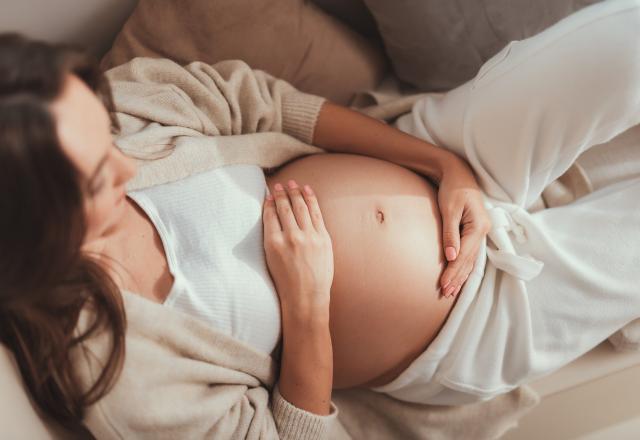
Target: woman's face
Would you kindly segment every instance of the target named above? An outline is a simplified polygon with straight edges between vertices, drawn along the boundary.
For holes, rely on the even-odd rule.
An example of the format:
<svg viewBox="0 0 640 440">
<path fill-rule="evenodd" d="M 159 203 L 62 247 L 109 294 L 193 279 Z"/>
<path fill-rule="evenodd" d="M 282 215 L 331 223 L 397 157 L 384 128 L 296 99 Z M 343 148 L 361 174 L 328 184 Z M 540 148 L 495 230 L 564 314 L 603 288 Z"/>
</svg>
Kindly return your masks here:
<svg viewBox="0 0 640 440">
<path fill-rule="evenodd" d="M 121 153 L 114 143 L 111 131 L 111 122 L 106 108 L 90 88 L 75 75 L 71 74 L 67 77 L 62 93 L 50 106 L 55 119 L 58 137 L 64 151 L 83 175 L 84 208 L 88 228 L 84 243 L 87 244 L 111 233 L 121 220 L 126 207 L 125 198 L 125 184 L 136 174 L 135 162 Z"/>
</svg>

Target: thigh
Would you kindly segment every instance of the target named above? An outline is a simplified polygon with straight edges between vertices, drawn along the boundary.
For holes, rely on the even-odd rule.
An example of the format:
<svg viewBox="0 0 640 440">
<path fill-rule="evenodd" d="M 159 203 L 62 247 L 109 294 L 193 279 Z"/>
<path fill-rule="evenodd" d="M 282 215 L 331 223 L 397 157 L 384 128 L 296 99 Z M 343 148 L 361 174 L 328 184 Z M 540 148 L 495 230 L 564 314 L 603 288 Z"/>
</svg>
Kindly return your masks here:
<svg viewBox="0 0 640 440">
<path fill-rule="evenodd" d="M 530 235 L 525 250 L 546 264 L 538 277 L 527 282 L 528 299 L 531 307 L 532 332 L 537 350 L 548 359 L 557 358 L 556 366 L 564 359 L 574 358 L 587 351 L 631 321 L 640 317 L 640 232 L 640 206 L 637 201 L 640 194 L 640 177 L 605 187 L 567 205 L 537 212 L 531 216 L 537 232 Z"/>
<path fill-rule="evenodd" d="M 531 38 L 512 42 L 484 64 L 474 79 L 446 94 L 428 94 L 414 105 L 411 113 L 395 121 L 398 128 L 451 150 L 465 158 L 473 167 L 484 190 L 491 197 L 527 208 L 540 194 L 546 185 L 564 173 L 580 154 L 591 146 L 605 142 L 640 121 L 640 40 L 637 35 L 640 24 L 640 2 L 631 0 L 614 0 L 589 6 L 569 16 Z"/>
</svg>

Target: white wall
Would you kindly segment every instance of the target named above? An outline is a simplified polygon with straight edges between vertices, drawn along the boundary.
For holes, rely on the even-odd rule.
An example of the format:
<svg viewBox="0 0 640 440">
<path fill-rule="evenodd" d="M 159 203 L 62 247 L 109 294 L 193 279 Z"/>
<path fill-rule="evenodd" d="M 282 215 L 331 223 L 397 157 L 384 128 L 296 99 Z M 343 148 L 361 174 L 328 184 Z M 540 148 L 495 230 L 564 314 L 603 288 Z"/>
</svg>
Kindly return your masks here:
<svg viewBox="0 0 640 440">
<path fill-rule="evenodd" d="M 42 39 L 52 42 L 65 42 L 79 44 L 87 48 L 93 53 L 101 57 L 110 47 L 113 39 L 137 4 L 137 0 L 0 0 L 0 32 L 17 31 L 34 38 Z"/>
</svg>

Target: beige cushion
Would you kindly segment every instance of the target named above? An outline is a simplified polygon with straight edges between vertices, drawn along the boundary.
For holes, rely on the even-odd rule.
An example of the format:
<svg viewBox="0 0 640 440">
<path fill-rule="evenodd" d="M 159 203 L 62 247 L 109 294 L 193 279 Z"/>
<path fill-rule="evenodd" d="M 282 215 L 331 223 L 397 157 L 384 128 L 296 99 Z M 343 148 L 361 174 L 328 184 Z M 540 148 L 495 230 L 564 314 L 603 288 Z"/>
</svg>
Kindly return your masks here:
<svg viewBox="0 0 640 440">
<path fill-rule="evenodd" d="M 350 27 L 371 40 L 377 40 L 381 43 L 380 37 L 373 17 L 367 8 L 363 0 L 313 0 L 314 3 L 330 14 L 340 19 Z"/>
<path fill-rule="evenodd" d="M 204 61 L 210 64 L 227 59 L 242 59 L 253 68 L 263 70 L 290 83 L 302 91 L 323 96 L 340 104 L 347 105 L 356 91 L 376 87 L 388 69 L 383 50 L 376 46 L 313 3 L 302 0 L 192 0 L 187 2 L 169 1 L 141 0 L 116 38 L 112 47 L 102 60 L 101 66 L 104 70 L 123 63 L 137 56 L 166 57 L 183 64 L 196 60 Z"/>
</svg>

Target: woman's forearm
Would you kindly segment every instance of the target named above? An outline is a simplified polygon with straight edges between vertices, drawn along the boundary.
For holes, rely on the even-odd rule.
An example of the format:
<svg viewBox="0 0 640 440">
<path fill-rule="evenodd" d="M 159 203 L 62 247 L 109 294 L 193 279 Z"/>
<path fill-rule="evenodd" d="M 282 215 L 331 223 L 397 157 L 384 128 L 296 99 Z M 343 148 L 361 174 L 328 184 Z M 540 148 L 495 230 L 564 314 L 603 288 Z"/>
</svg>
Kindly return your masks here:
<svg viewBox="0 0 640 440">
<path fill-rule="evenodd" d="M 470 274 L 476 260 L 481 242 L 486 236 L 491 227 L 491 221 L 484 205 L 484 197 L 471 165 L 464 158 L 453 153 L 447 149 L 439 147 L 403 132 L 376 119 L 367 116 L 356 111 L 325 101 L 322 105 L 315 125 L 312 144 L 330 151 L 365 155 L 392 162 L 425 176 L 438 186 L 438 206 L 442 219 L 442 246 L 447 262 L 447 266 L 440 276 L 439 283 L 444 295 L 457 295 Z"/>
<path fill-rule="evenodd" d="M 330 411 L 331 394 L 333 382 L 333 353 L 330 332 L 328 311 L 322 312 L 292 310 L 283 305 L 282 309 L 283 343 L 280 368 L 279 387 L 282 396 L 294 405 L 307 411 L 321 415 L 328 415 Z"/>
<path fill-rule="evenodd" d="M 335 152 L 358 154 L 369 156 L 389 161 L 405 167 L 428 177 L 437 184 L 441 181 L 443 170 L 450 160 L 462 160 L 449 151 L 405 133 L 383 122 L 342 106 L 337 105 L 329 101 L 325 101 L 321 108 L 314 131 L 313 144 L 324 149 Z"/>
</svg>

